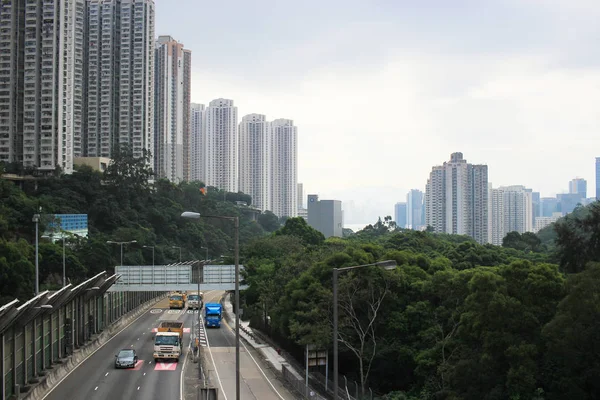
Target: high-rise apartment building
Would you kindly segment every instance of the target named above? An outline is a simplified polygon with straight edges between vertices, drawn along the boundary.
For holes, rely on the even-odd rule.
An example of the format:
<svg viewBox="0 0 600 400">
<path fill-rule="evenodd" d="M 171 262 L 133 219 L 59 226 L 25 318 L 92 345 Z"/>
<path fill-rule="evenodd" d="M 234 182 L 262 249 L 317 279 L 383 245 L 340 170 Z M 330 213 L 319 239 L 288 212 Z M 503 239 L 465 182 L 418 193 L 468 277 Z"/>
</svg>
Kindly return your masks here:
<svg viewBox="0 0 600 400">
<path fill-rule="evenodd" d="M 0 2 L 0 161 L 20 163 L 24 166 L 44 171 L 51 171 L 59 167 L 67 174 L 73 171 L 73 153 L 79 144 L 82 126 L 84 79 L 84 48 L 86 5 L 85 0 L 59 1 L 38 1 L 14 0 Z"/>
<path fill-rule="evenodd" d="M 303 183 L 298 183 L 297 186 L 297 204 L 299 209 L 302 209 L 303 207 L 303 195 L 304 191 L 303 190 Z"/>
<path fill-rule="evenodd" d="M 490 189 L 489 198 L 489 241 L 495 245 L 501 245 L 504 237 L 510 232 L 515 231 L 521 233 L 533 231 L 533 218 L 532 191 L 523 186 L 515 185 L 513 186 L 501 187 L 497 189 Z"/>
<path fill-rule="evenodd" d="M 116 149 L 122 146 L 131 147 L 134 157 L 141 157 L 145 149 L 154 153 L 154 23 L 154 0 L 88 0 L 87 40 L 88 54 L 87 106 L 82 147 L 85 156 L 96 157 L 111 157 Z"/>
<path fill-rule="evenodd" d="M 427 183 L 425 200 L 426 224 L 433 228 L 435 232 L 468 235 L 480 243 L 488 242 L 488 181 L 487 166 L 468 164 L 461 153 L 457 152 L 452 154 L 449 162 L 445 162 L 442 166 L 434 166 Z"/>
<path fill-rule="evenodd" d="M 271 165 L 272 169 L 271 190 L 271 207 L 274 214 L 280 217 L 296 217 L 298 212 L 297 197 L 297 129 L 292 120 L 286 119 L 275 119 L 271 124 Z"/>
<path fill-rule="evenodd" d="M 412 189 L 407 195 L 407 204 L 406 227 L 409 229 L 418 230 L 422 228 L 423 222 L 423 192 L 416 189 Z"/>
<path fill-rule="evenodd" d="M 408 216 L 407 207 L 407 203 L 405 202 L 399 202 L 395 204 L 394 208 L 394 212 L 395 216 L 394 221 L 395 222 L 397 227 L 399 228 L 403 228 L 403 229 L 407 228 L 407 214 Z"/>
<path fill-rule="evenodd" d="M 237 114 L 237 107 L 234 106 L 234 101 L 220 98 L 210 102 L 205 112 L 204 145 L 204 177 L 206 186 L 213 186 L 226 191 L 237 193 L 239 186 L 239 171 L 238 162 L 239 158 Z"/>
<path fill-rule="evenodd" d="M 155 59 L 155 117 L 154 157 L 155 175 L 159 178 L 166 178 L 174 182 L 190 181 L 190 145 L 191 139 L 190 126 L 191 51 L 184 49 L 183 44 L 178 42 L 170 36 L 160 36 L 156 42 Z"/>
<path fill-rule="evenodd" d="M 240 158 L 239 177 L 239 183 L 240 191 L 251 196 L 253 205 L 262 211 L 271 210 L 271 188 L 270 184 L 271 180 L 271 134 L 269 125 L 264 114 L 250 114 L 243 117 L 239 127 Z"/>
<path fill-rule="evenodd" d="M 580 194 L 582 198 L 586 198 L 587 192 L 587 182 L 585 179 L 579 178 L 575 178 L 569 182 L 569 193 L 572 194 Z"/>
<path fill-rule="evenodd" d="M 190 103 L 190 132 L 191 137 L 190 152 L 190 180 L 195 181 L 204 181 L 204 124 L 205 106 L 202 104 Z"/>
</svg>

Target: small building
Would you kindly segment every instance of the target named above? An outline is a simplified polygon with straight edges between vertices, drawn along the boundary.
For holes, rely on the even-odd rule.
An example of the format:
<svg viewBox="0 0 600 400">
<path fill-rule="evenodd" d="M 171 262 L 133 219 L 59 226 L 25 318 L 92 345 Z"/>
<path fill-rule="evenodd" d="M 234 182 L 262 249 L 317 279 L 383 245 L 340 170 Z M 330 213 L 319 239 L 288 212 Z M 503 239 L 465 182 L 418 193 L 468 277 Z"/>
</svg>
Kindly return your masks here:
<svg viewBox="0 0 600 400">
<path fill-rule="evenodd" d="M 104 172 L 111 163 L 112 159 L 107 157 L 74 157 L 74 165 L 80 166 L 83 165 L 89 166 L 93 169 L 97 171 Z"/>
<path fill-rule="evenodd" d="M 317 195 L 308 195 L 308 225 L 319 231 L 327 238 L 332 236 L 341 237 L 343 236 L 343 225 L 342 202 L 339 200 L 319 200 Z"/>
</svg>

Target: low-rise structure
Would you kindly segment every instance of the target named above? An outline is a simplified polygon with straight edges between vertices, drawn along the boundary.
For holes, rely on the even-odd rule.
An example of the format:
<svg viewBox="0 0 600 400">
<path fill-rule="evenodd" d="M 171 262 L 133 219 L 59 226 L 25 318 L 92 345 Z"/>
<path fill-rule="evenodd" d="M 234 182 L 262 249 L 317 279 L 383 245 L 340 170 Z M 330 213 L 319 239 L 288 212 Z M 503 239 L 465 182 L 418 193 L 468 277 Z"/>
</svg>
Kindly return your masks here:
<svg viewBox="0 0 600 400">
<path fill-rule="evenodd" d="M 342 237 L 343 233 L 343 225 L 342 202 L 339 200 L 319 200 L 317 195 L 308 195 L 307 222 L 310 226 L 319 231 L 327 238 L 333 236 Z"/>
</svg>

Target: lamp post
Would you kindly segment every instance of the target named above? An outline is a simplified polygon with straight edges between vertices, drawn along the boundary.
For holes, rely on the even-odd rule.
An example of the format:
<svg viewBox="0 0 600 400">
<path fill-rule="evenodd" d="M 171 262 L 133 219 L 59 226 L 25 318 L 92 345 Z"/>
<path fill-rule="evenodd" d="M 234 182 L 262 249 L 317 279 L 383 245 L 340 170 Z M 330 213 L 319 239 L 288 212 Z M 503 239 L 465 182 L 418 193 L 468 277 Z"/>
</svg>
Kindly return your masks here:
<svg viewBox="0 0 600 400">
<path fill-rule="evenodd" d="M 179 249 L 179 261 L 181 264 L 181 247 L 177 246 L 172 246 L 172 248 L 177 249 Z"/>
<path fill-rule="evenodd" d="M 206 251 L 206 253 L 205 260 L 208 261 L 208 248 L 206 247 L 200 247 L 200 249 L 205 249 Z"/>
<path fill-rule="evenodd" d="M 154 268 L 155 262 L 154 254 L 155 256 L 154 250 L 154 246 L 145 246 L 145 245 L 141 247 L 146 248 L 151 248 L 152 250 L 152 265 Z"/>
<path fill-rule="evenodd" d="M 121 246 L 121 260 L 120 265 L 123 266 L 123 245 L 126 244 L 137 243 L 136 239 L 131 241 L 121 242 L 112 241 L 108 241 L 105 243 L 112 244 L 117 244 Z"/>
<path fill-rule="evenodd" d="M 35 271 L 36 275 L 35 288 L 35 295 L 38 296 L 39 294 L 39 246 L 38 242 L 40 214 L 37 213 L 33 215 L 32 223 L 33 221 L 35 224 Z"/>
<path fill-rule="evenodd" d="M 338 374 L 338 295 L 337 290 L 338 282 L 338 276 L 340 272 L 366 267 L 377 266 L 387 270 L 395 269 L 397 265 L 396 261 L 392 260 L 387 260 L 369 264 L 347 267 L 333 269 L 333 354 L 334 396 L 334 400 L 338 400 L 339 387 Z"/>
<path fill-rule="evenodd" d="M 240 400 L 240 336 L 239 329 L 240 325 L 239 316 L 239 217 L 235 216 L 234 217 L 224 216 L 207 216 L 202 217 L 209 218 L 215 218 L 229 220 L 234 222 L 234 234 L 235 282 L 235 317 L 236 355 L 236 400 Z M 182 218 L 199 219 L 201 215 L 195 212 L 183 212 L 181 215 Z"/>
</svg>

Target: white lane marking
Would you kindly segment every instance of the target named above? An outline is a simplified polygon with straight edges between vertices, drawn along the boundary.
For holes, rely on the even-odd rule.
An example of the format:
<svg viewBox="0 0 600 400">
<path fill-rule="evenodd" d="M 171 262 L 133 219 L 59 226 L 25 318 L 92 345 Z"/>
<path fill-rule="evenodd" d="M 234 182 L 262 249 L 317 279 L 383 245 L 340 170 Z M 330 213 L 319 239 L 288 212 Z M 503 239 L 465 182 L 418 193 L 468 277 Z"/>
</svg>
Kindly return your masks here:
<svg viewBox="0 0 600 400">
<path fill-rule="evenodd" d="M 109 375 L 109 372 L 108 372 L 104 375 L 107 376 Z"/>
<path fill-rule="evenodd" d="M 138 338 L 137 340 L 139 341 L 141 339 Z"/>
<path fill-rule="evenodd" d="M 143 376 L 147 375 L 145 374 L 147 373 L 143 373 Z"/>
<path fill-rule="evenodd" d="M 188 357 L 188 352 L 186 352 L 184 356 L 184 359 L 182 368 L 180 376 L 180 400 L 184 400 L 184 377 L 185 369 Z"/>
<path fill-rule="evenodd" d="M 43 396 L 40 400 L 44 400 L 51 394 L 53 390 L 61 384 L 66 378 L 80 366 L 88 359 L 112 340 L 136 322 L 142 317 L 146 315 L 146 312 L 142 313 L 136 318 L 118 332 L 99 347 L 96 349 L 80 362 L 76 367 L 71 370 L 59 381 Z"/>
<path fill-rule="evenodd" d="M 138 392 L 140 389 L 139 385 L 137 388 Z"/>
<path fill-rule="evenodd" d="M 97 391 L 98 389 L 98 385 L 97 388 L 96 386 L 94 390 Z"/>
</svg>

